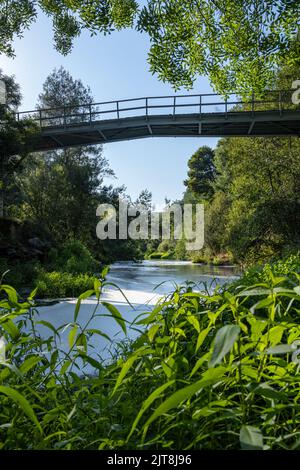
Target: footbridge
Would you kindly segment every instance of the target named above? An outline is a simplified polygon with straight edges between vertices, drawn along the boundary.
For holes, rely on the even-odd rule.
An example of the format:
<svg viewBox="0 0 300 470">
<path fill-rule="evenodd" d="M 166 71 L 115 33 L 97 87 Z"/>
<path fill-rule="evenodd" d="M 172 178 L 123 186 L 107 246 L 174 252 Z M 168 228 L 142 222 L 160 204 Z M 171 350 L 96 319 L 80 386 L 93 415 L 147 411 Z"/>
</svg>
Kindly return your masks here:
<svg viewBox="0 0 300 470">
<path fill-rule="evenodd" d="M 187 137 L 280 136 L 300 136 L 300 106 L 292 103 L 293 90 L 286 91 L 272 91 L 265 93 L 263 98 L 259 98 L 253 92 L 250 99 L 241 99 L 235 93 L 224 98 L 216 94 L 196 94 L 139 98 L 69 106 L 20 112 L 16 114 L 16 119 L 31 118 L 37 122 L 41 130 L 41 134 L 35 145 L 35 151 L 44 151 L 79 146 L 101 144 L 112 142 L 150 137 Z"/>
</svg>

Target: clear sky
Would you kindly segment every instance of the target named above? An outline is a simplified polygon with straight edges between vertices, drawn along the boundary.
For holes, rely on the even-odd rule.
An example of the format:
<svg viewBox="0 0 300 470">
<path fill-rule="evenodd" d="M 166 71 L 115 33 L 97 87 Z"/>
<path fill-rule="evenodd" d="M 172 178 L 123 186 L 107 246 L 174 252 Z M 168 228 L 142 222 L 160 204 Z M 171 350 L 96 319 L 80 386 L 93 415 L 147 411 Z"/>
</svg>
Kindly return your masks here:
<svg viewBox="0 0 300 470">
<path fill-rule="evenodd" d="M 154 96 L 175 94 L 170 85 L 161 82 L 148 71 L 147 54 L 149 43 L 147 37 L 135 31 L 127 30 L 107 36 L 99 35 L 93 38 L 86 32 L 76 39 L 72 53 L 65 57 L 56 52 L 53 48 L 51 23 L 47 17 L 39 16 L 38 20 L 22 38 L 15 41 L 16 58 L 12 59 L 0 56 L 0 67 L 6 75 L 14 74 L 22 89 L 23 97 L 22 110 L 34 109 L 37 101 L 37 97 L 48 74 L 55 68 L 62 66 L 68 70 L 74 78 L 80 78 L 84 84 L 89 85 L 96 101 L 123 99 L 146 96 Z M 130 196 L 135 199 L 142 190 L 147 188 L 153 195 L 153 202 L 157 205 L 163 204 L 165 196 L 172 200 L 181 198 L 184 190 L 183 180 L 186 179 L 188 158 L 202 145 L 216 146 L 217 138 L 148 138 L 146 139 L 105 144 L 104 153 L 118 178 L 111 182 L 115 185 L 125 185 Z M 207 79 L 200 76 L 190 93 L 210 93 L 212 90 Z M 186 93 L 185 89 L 180 93 Z"/>
</svg>

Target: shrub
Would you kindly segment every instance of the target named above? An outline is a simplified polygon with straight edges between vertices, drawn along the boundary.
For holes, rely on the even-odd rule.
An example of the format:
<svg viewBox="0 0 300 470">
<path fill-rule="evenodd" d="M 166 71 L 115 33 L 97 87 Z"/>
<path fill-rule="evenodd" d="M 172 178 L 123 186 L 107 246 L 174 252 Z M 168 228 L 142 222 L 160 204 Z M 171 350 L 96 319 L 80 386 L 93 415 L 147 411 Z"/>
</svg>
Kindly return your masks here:
<svg viewBox="0 0 300 470">
<path fill-rule="evenodd" d="M 273 262 L 266 263 L 259 266 L 254 266 L 248 269 L 244 274 L 241 282 L 246 285 L 250 285 L 255 282 L 263 282 L 268 281 L 272 273 L 277 276 L 282 276 L 286 275 L 291 272 L 300 273 L 300 251 L 296 254 L 289 255 L 289 256 L 282 260 L 277 260 Z"/>
<path fill-rule="evenodd" d="M 52 270 L 64 272 L 68 272 L 72 274 L 89 273 L 94 273 L 98 269 L 99 271 L 99 263 L 95 260 L 90 252 L 86 246 L 81 242 L 77 240 L 72 240 L 65 243 L 60 247 L 51 250 L 49 254 L 49 266 L 50 270 Z"/>
<path fill-rule="evenodd" d="M 17 261 L 9 260 L 2 258 L 0 260 L 0 278 L 6 271 L 5 278 L 5 282 L 16 286 L 19 288 L 28 287 L 32 286 L 35 282 L 41 269 L 41 265 L 39 261 Z"/>
<path fill-rule="evenodd" d="M 85 291 L 93 288 L 95 277 L 87 274 L 74 275 L 69 273 L 63 273 L 53 271 L 55 272 L 41 272 L 37 281 L 37 296 L 40 298 L 53 298 L 74 297 L 78 296 Z"/>
</svg>

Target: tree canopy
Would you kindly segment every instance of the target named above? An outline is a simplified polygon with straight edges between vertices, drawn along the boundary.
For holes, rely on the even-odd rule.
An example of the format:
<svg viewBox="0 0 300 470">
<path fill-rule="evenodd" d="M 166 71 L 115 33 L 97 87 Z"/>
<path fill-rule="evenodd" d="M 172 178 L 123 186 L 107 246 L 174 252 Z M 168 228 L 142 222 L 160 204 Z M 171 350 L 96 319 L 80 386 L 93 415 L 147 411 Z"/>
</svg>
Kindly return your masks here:
<svg viewBox="0 0 300 470">
<path fill-rule="evenodd" d="M 6 105 L 0 105 L 0 141 L 1 145 L 0 150 L 0 217 L 4 216 L 8 197 L 15 193 L 15 187 L 13 173 L 23 164 L 24 160 L 31 152 L 35 141 L 39 135 L 39 131 L 35 123 L 29 119 L 25 119 L 18 121 L 14 118 L 14 113 L 21 102 L 22 97 L 19 86 L 13 76 L 5 75 L 0 68 L 0 79 L 4 81 L 6 88 Z"/>
<path fill-rule="evenodd" d="M 203 146 L 198 149 L 191 157 L 188 162 L 188 178 L 184 182 L 185 186 L 195 194 L 200 196 L 205 199 L 211 195 L 213 191 L 212 184 L 215 179 L 216 173 L 214 162 L 214 152 L 211 148 L 207 146 Z"/>
<path fill-rule="evenodd" d="M 243 92 L 250 89 L 261 90 L 273 86 L 274 74 L 279 66 L 286 65 L 291 66 L 300 64 L 298 25 L 300 16 L 300 0 L 149 0 L 145 2 L 132 0 L 95 0 L 91 1 L 71 0 L 0 0 L 0 52 L 12 56 L 14 52 L 12 43 L 15 37 L 21 37 L 36 19 L 41 11 L 53 20 L 54 47 L 63 54 L 68 54 L 72 48 L 74 39 L 84 30 L 88 30 L 92 35 L 99 33 L 108 34 L 123 28 L 133 28 L 148 35 L 150 40 L 149 62 L 151 71 L 159 76 L 160 80 L 168 82 L 175 88 L 183 87 L 190 88 L 198 75 L 206 75 L 216 90 L 222 93 L 233 91 Z"/>
</svg>

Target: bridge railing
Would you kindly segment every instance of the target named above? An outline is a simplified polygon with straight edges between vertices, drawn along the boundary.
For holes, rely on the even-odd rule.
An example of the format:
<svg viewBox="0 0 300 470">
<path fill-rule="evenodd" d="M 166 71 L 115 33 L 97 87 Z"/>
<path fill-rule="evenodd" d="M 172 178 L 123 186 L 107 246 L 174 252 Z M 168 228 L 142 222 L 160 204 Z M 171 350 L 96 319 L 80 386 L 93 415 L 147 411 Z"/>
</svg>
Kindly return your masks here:
<svg viewBox="0 0 300 470">
<path fill-rule="evenodd" d="M 263 98 L 253 92 L 250 99 L 242 99 L 233 93 L 228 95 L 226 99 L 217 94 L 198 94 L 146 97 L 95 103 L 87 103 L 76 105 L 68 105 L 59 107 L 20 112 L 16 113 L 16 119 L 30 118 L 38 122 L 40 127 L 69 126 L 75 126 L 79 124 L 92 124 L 98 121 L 131 117 L 159 115 L 171 115 L 175 118 L 178 114 L 198 114 L 200 119 L 206 114 L 222 114 L 226 117 L 233 113 L 248 112 L 253 114 L 265 111 L 276 111 L 282 114 L 286 110 L 300 110 L 300 106 L 293 105 L 292 98 L 293 90 L 265 91 Z"/>
</svg>

